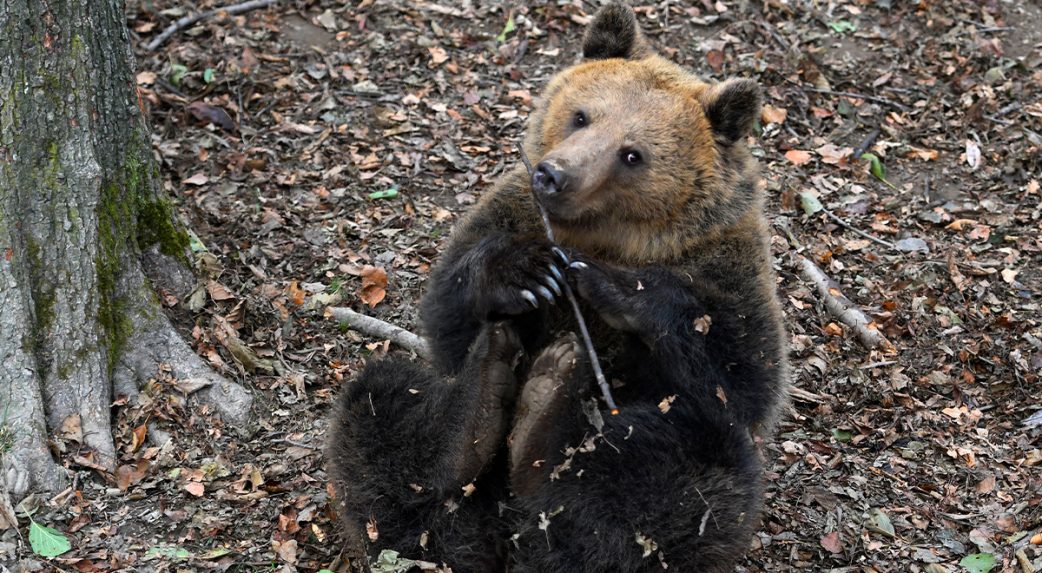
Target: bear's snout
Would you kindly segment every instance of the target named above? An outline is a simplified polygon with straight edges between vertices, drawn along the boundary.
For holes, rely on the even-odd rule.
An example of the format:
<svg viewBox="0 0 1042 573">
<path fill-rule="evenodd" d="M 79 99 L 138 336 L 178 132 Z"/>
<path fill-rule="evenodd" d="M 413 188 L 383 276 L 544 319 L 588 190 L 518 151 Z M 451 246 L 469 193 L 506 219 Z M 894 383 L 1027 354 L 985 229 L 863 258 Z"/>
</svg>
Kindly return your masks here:
<svg viewBox="0 0 1042 573">
<path fill-rule="evenodd" d="M 568 183 L 568 179 L 565 172 L 557 166 L 548 161 L 541 161 L 535 168 L 533 173 L 531 182 L 533 190 L 544 195 L 551 195 L 566 189 Z"/>
</svg>

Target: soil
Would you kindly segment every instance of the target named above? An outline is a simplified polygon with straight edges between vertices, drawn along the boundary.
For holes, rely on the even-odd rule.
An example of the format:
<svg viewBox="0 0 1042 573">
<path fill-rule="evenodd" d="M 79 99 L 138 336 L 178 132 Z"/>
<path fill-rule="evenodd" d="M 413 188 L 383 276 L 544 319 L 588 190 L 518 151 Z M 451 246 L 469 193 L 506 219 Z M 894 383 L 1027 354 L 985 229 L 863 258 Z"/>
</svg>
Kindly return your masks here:
<svg viewBox="0 0 1042 573">
<path fill-rule="evenodd" d="M 754 140 L 766 183 L 781 290 L 790 331 L 796 393 L 776 439 L 764 445 L 770 486 L 762 526 L 739 571 L 931 572 L 1002 571 L 1025 573 L 1042 569 L 1042 425 L 1027 420 L 1042 407 L 1042 190 L 1042 9 L 1037 2 L 852 0 L 704 2 L 653 1 L 637 6 L 642 26 L 665 56 L 714 80 L 746 75 L 762 82 L 768 107 Z M 509 7 L 493 3 L 384 0 L 352 3 L 303 0 L 235 17 L 217 17 L 183 31 L 152 53 L 142 47 L 188 6 L 164 0 L 129 3 L 142 104 L 147 106 L 165 184 L 194 233 L 199 285 L 193 293 L 160 293 L 185 334 L 216 369 L 253 389 L 261 402 L 256 431 L 241 434 L 183 398 L 177 380 L 156 380 L 147 403 L 132 407 L 117 402 L 121 472 L 107 477 L 62 453 L 77 482 L 56 498 L 37 498 L 35 520 L 67 534 L 73 549 L 51 561 L 34 556 L 12 531 L 0 535 L 0 563 L 17 554 L 24 570 L 101 571 L 132 570 L 311 571 L 342 566 L 321 449 L 331 400 L 366 362 L 390 350 L 388 344 L 340 327 L 322 313 L 326 304 L 344 305 L 416 331 L 416 305 L 426 277 L 453 223 L 511 165 L 534 97 L 554 72 L 575 61 L 583 26 L 596 3 L 566 1 Z M 799 272 L 798 256 L 810 257 L 864 311 L 893 346 L 869 350 L 828 310 Z M 174 438 L 162 448 L 144 439 L 146 421 Z M 862 157 L 852 154 L 876 130 Z M 886 171 L 871 174 L 872 155 Z M 811 196 L 840 221 L 815 209 Z"/>
</svg>

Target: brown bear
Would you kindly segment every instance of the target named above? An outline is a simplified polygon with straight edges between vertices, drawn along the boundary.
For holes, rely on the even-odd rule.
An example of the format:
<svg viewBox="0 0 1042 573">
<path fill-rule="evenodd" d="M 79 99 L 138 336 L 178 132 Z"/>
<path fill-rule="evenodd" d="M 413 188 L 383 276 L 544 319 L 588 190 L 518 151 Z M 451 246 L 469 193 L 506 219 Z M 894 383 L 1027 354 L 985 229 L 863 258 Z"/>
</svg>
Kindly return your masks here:
<svg viewBox="0 0 1042 573">
<path fill-rule="evenodd" d="M 584 61 L 559 73 L 549 84 L 531 116 L 524 148 L 537 163 L 531 176 L 521 165 L 504 177 L 456 228 L 430 279 L 421 308 L 422 325 L 434 351 L 434 369 L 395 355 L 375 362 L 344 388 L 331 421 L 328 457 L 348 549 L 365 562 L 390 548 L 409 558 L 443 564 L 456 572 L 626 572 L 662 570 L 726 572 L 748 546 L 762 504 L 762 469 L 754 437 L 771 429 L 787 388 L 786 344 L 769 250 L 758 171 L 745 143 L 760 108 L 759 88 L 749 79 L 709 84 L 651 52 L 629 7 L 614 3 L 598 11 L 583 41 Z M 566 281 L 575 289 L 622 413 L 611 416 L 597 399 L 587 355 L 572 333 L 575 321 L 561 294 Z M 547 241 L 533 194 L 545 207 L 560 248 Z"/>
</svg>

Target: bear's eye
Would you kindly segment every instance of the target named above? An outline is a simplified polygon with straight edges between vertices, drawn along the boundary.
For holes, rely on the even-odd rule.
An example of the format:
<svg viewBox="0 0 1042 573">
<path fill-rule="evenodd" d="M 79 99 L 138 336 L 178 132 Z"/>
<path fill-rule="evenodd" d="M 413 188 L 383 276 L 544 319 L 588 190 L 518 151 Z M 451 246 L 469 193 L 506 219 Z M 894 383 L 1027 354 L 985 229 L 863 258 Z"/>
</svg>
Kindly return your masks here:
<svg viewBox="0 0 1042 573">
<path fill-rule="evenodd" d="M 584 111 L 577 111 L 573 118 L 573 126 L 577 128 L 585 127 L 588 123 L 588 118 Z"/>
<path fill-rule="evenodd" d="M 636 166 L 642 163 L 643 159 L 641 155 L 638 151 L 634 150 L 623 150 L 620 155 L 622 160 L 624 164 L 631 167 Z"/>
</svg>

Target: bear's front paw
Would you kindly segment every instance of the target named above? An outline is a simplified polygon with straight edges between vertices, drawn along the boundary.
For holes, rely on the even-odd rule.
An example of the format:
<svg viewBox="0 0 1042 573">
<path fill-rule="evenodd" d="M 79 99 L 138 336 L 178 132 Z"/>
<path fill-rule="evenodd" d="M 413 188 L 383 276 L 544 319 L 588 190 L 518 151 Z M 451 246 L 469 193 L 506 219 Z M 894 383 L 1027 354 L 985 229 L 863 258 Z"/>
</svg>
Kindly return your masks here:
<svg viewBox="0 0 1042 573">
<path fill-rule="evenodd" d="M 475 276 L 471 286 L 470 299 L 478 316 L 486 320 L 506 316 L 520 315 L 534 310 L 545 304 L 554 304 L 562 294 L 563 275 L 561 263 L 551 244 L 544 239 L 532 237 L 523 237 L 509 240 L 503 239 L 485 242 L 476 247 L 473 255 Z"/>
</svg>

